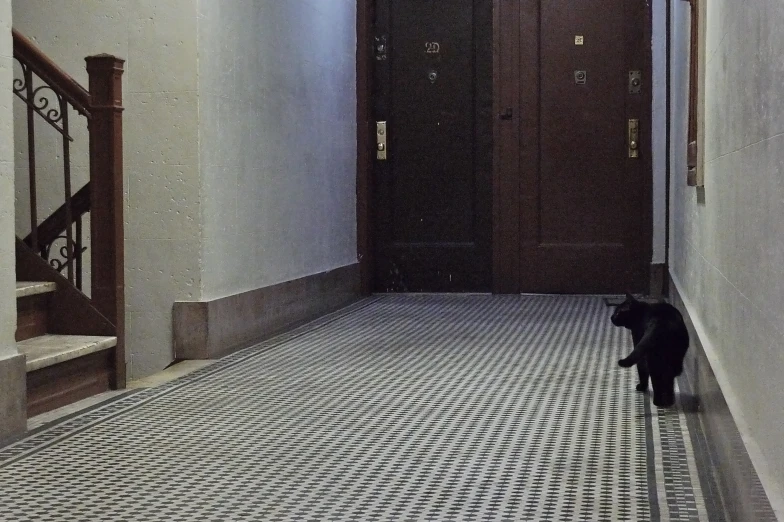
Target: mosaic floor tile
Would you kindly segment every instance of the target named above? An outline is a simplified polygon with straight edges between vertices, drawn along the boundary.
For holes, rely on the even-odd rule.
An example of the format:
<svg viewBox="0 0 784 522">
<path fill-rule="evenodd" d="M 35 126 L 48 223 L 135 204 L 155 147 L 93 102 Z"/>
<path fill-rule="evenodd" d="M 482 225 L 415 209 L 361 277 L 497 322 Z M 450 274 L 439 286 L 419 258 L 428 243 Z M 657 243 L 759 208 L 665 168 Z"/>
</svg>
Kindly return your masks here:
<svg viewBox="0 0 784 522">
<path fill-rule="evenodd" d="M 678 410 L 658 412 L 648 397 L 634 391 L 636 372 L 617 367 L 617 360 L 631 346 L 626 331 L 612 327 L 604 301 L 593 297 L 497 296 L 398 296 L 373 297 L 280 337 L 235 354 L 170 383 L 137 392 L 39 430 L 0 451 L 0 520 L 11 522 L 46 521 L 357 521 L 484 520 L 581 521 L 707 520 L 685 422 Z"/>
</svg>

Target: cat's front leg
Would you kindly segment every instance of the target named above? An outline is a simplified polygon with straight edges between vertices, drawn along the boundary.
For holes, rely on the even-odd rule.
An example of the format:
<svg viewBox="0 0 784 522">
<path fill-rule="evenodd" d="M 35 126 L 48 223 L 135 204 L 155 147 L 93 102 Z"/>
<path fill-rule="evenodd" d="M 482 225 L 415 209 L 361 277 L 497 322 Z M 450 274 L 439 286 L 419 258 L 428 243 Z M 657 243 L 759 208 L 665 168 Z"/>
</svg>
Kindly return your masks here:
<svg viewBox="0 0 784 522">
<path fill-rule="evenodd" d="M 637 364 L 637 369 L 639 378 L 639 382 L 636 388 L 637 391 L 644 392 L 648 390 L 649 382 L 649 374 L 646 361 L 642 360 Z"/>
</svg>

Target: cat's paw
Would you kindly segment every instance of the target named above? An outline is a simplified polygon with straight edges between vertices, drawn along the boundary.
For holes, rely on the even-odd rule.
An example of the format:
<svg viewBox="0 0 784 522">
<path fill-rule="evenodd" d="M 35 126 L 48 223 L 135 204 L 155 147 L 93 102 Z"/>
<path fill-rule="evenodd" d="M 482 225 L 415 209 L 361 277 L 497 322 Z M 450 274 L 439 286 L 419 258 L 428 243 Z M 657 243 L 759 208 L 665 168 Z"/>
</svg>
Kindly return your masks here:
<svg viewBox="0 0 784 522">
<path fill-rule="evenodd" d="M 640 392 L 645 392 L 648 390 L 648 386 L 649 385 L 640 383 L 636 386 L 636 390 Z"/>
<path fill-rule="evenodd" d="M 675 405 L 675 401 L 673 399 L 670 403 L 670 401 L 658 400 L 654 398 L 653 402 L 656 407 L 661 408 L 670 408 L 674 406 Z"/>
<path fill-rule="evenodd" d="M 634 363 L 627 358 L 618 361 L 619 366 L 626 368 L 632 367 Z"/>
</svg>

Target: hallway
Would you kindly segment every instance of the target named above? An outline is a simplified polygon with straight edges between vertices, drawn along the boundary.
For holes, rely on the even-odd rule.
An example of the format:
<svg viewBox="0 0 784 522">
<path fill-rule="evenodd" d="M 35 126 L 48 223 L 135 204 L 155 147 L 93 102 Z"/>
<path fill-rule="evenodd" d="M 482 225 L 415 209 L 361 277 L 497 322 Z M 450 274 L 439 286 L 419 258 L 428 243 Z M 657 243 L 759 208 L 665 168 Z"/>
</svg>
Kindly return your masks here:
<svg viewBox="0 0 784 522">
<path fill-rule="evenodd" d="M 16 444 L 0 449 L 0 481 L 4 486 L 0 520 L 10 522 L 55 521 L 169 522 L 202 521 L 363 520 L 697 521 L 718 520 L 705 482 L 701 483 L 682 395 L 676 410 L 656 411 L 649 398 L 634 391 L 636 372 L 619 368 L 616 360 L 631 347 L 627 333 L 610 325 L 607 303 L 597 297 L 450 295 L 375 296 L 279 337 L 237 353 L 171 383 L 126 393 L 95 408 L 38 428 Z"/>
</svg>

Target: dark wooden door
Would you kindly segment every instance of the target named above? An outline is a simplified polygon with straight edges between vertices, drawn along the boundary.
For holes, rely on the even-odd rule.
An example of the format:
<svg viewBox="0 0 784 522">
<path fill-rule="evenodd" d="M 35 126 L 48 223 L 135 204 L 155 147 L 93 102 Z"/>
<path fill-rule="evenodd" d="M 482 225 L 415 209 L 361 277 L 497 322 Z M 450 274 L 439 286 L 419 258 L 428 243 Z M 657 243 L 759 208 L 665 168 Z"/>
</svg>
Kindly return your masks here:
<svg viewBox="0 0 784 522">
<path fill-rule="evenodd" d="M 649 2 L 622 0 L 521 0 L 499 2 L 499 66 L 497 70 L 499 111 L 509 106 L 515 116 L 510 120 L 498 120 L 496 129 L 501 153 L 499 168 L 500 183 L 517 190 L 502 192 L 496 202 L 503 211 L 496 230 L 514 243 L 496 257 L 497 290 L 558 293 L 607 293 L 648 290 L 651 253 L 651 166 L 650 151 L 651 107 Z M 629 158 L 628 128 L 630 119 L 639 120 L 638 157 Z M 640 89 L 630 93 L 630 74 L 640 70 Z"/>
<path fill-rule="evenodd" d="M 386 159 L 374 159 L 373 198 L 375 288 L 379 291 L 486 291 L 491 287 L 493 107 L 492 88 L 492 2 L 485 0 L 377 0 L 375 7 L 374 42 L 373 115 L 375 120 L 386 122 Z"/>
</svg>

